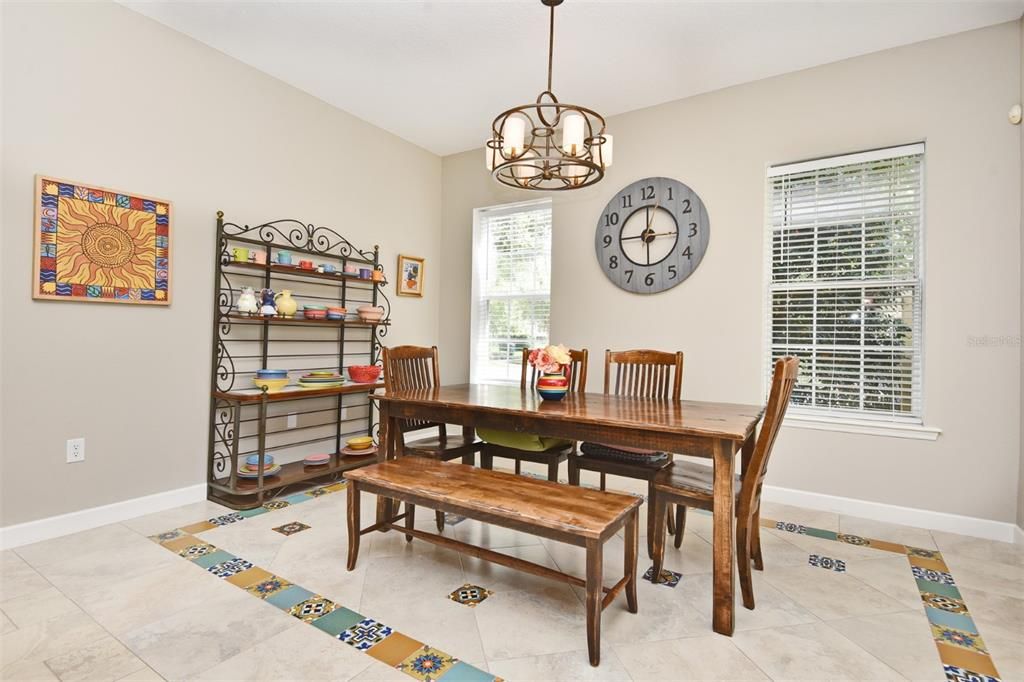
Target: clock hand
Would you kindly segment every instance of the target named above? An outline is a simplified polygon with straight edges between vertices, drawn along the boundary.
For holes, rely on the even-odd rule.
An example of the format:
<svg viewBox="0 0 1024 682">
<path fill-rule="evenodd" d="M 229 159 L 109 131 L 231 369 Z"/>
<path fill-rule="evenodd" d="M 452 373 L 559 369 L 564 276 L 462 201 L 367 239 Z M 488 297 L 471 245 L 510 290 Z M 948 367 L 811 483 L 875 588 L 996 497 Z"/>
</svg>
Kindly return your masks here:
<svg viewBox="0 0 1024 682">
<path fill-rule="evenodd" d="M 647 260 L 646 265 L 650 266 L 650 241 L 645 241 L 646 251 Z"/>
<path fill-rule="evenodd" d="M 660 204 L 660 198 L 654 207 L 654 211 L 651 211 L 649 206 L 648 211 L 647 230 L 651 228 L 652 218 Z"/>
<path fill-rule="evenodd" d="M 676 234 L 675 232 L 666 232 L 651 234 L 646 235 L 648 237 L 655 238 L 663 236 L 668 236 Z M 645 236 L 644 234 L 637 235 L 628 237 L 623 237 L 619 240 L 621 241 L 640 239 L 643 239 Z"/>
</svg>

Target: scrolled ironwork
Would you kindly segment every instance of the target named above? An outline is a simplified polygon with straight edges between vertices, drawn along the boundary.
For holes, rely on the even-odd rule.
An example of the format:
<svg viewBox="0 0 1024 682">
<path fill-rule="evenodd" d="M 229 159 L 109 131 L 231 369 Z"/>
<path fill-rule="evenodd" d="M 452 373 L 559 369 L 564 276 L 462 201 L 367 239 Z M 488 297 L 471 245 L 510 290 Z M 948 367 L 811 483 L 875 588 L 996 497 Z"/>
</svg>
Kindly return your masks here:
<svg viewBox="0 0 1024 682">
<path fill-rule="evenodd" d="M 307 223 L 294 219 L 281 219 L 253 225 L 224 222 L 224 234 L 230 237 L 239 237 L 259 240 L 269 246 L 286 246 L 311 252 L 318 255 L 374 261 L 375 252 L 361 250 L 332 228 Z"/>
</svg>

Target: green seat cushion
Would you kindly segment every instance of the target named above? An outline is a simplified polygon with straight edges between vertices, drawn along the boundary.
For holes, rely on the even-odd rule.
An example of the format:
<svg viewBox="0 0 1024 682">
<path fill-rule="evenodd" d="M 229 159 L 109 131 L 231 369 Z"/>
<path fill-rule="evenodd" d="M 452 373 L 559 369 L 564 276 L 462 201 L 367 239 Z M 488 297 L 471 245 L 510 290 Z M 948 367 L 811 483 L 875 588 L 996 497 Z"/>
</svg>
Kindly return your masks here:
<svg viewBox="0 0 1024 682">
<path fill-rule="evenodd" d="M 542 452 L 548 450 L 573 445 L 571 440 L 546 437 L 525 433 L 504 431 L 495 429 L 483 428 L 476 428 L 479 437 L 487 443 L 519 450 L 537 452 Z"/>
</svg>

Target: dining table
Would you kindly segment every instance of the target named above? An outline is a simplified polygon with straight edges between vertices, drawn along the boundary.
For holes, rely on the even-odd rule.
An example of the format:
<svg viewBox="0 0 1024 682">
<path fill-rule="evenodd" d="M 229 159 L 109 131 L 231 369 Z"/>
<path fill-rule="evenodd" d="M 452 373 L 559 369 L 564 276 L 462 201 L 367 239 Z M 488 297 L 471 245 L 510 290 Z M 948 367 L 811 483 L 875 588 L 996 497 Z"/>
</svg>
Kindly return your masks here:
<svg viewBox="0 0 1024 682">
<path fill-rule="evenodd" d="M 399 425 L 400 420 L 421 420 L 462 426 L 465 435 L 472 435 L 474 428 L 481 427 L 625 447 L 660 451 L 710 459 L 713 467 L 713 631 L 728 636 L 733 635 L 735 570 L 734 560 L 736 453 L 742 453 L 739 471 L 743 472 L 753 452 L 755 431 L 764 409 L 759 405 L 617 396 L 595 393 L 568 394 L 560 401 L 543 400 L 534 390 L 512 385 L 470 383 L 411 390 L 391 391 L 380 389 L 369 395 L 378 405 L 380 421 L 378 461 L 404 456 Z M 378 500 L 378 521 L 383 520 L 389 512 L 387 501 Z"/>
</svg>

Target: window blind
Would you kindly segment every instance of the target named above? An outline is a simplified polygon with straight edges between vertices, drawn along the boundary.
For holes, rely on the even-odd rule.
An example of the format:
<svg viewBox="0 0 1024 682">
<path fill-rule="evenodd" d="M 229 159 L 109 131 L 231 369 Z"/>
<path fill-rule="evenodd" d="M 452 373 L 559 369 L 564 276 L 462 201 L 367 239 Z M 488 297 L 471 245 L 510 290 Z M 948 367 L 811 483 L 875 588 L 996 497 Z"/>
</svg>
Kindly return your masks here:
<svg viewBox="0 0 1024 682">
<path fill-rule="evenodd" d="M 518 382 L 520 375 L 522 349 L 547 345 L 549 333 L 551 264 L 551 204 L 550 199 L 479 209 L 474 212 L 471 354 L 471 381 L 475 383 Z"/>
<path fill-rule="evenodd" d="M 924 144 L 917 144 L 769 168 L 767 181 L 768 265 L 768 361 L 784 355 L 795 355 L 801 359 L 800 376 L 791 398 L 792 411 L 840 417 L 920 423 L 922 414 L 922 183 Z"/>
</svg>

